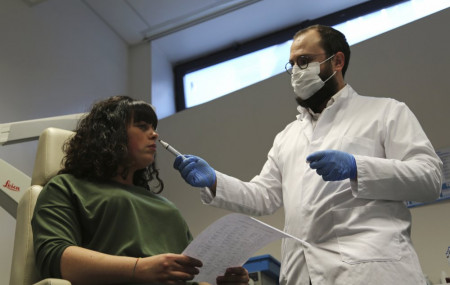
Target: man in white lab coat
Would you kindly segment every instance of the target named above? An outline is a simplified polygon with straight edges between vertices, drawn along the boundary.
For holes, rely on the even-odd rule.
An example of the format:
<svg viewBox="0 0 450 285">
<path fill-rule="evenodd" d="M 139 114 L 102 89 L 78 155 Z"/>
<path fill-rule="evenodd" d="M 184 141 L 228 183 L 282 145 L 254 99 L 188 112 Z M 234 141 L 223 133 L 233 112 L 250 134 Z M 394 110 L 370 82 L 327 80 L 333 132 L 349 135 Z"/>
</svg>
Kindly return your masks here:
<svg viewBox="0 0 450 285">
<path fill-rule="evenodd" d="M 359 96 L 343 79 L 349 63 L 350 49 L 343 34 L 327 26 L 312 26 L 297 33 L 294 38 L 287 67 L 299 106 L 297 119 L 277 135 L 261 173 L 247 183 L 214 170 L 202 158 L 187 155 L 187 160 L 177 156 L 174 166 L 189 184 L 199 187 L 205 187 L 201 192 L 204 203 L 251 215 L 268 215 L 284 205 L 286 232 L 308 242 L 311 246 L 306 247 L 293 239 L 283 239 L 280 284 L 366 284 L 386 285 L 413 284 L 426 284 L 418 259 L 410 239 L 411 217 L 404 201 L 433 201 L 439 197 L 442 181 L 442 164 L 416 118 L 405 104 L 392 99 Z"/>
</svg>

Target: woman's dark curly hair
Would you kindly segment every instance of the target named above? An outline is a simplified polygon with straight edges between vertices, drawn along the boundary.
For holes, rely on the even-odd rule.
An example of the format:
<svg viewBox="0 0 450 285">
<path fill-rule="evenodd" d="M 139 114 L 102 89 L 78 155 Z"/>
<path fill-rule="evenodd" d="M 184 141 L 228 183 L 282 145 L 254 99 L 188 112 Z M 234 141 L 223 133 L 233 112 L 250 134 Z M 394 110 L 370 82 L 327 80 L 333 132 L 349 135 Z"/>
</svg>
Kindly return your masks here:
<svg viewBox="0 0 450 285">
<path fill-rule="evenodd" d="M 157 117 L 151 105 L 142 101 L 137 101 L 127 96 L 114 96 L 102 101 L 95 103 L 89 113 L 79 121 L 75 134 L 72 138 L 65 143 L 63 148 L 66 155 L 63 161 L 63 169 L 59 172 L 60 174 L 67 173 L 71 174 L 78 178 L 96 181 L 108 181 L 120 174 L 125 178 L 129 171 L 128 151 L 127 144 L 128 140 L 127 133 L 127 127 L 133 122 L 138 122 L 143 121 L 149 124 L 155 129 L 157 128 Z M 156 193 L 160 193 L 164 187 L 163 181 L 159 178 L 159 173 L 154 161 L 152 164 L 143 169 L 134 172 L 133 184 L 150 189 L 149 182 L 156 182 L 156 186 L 152 187 L 152 191 Z"/>
</svg>

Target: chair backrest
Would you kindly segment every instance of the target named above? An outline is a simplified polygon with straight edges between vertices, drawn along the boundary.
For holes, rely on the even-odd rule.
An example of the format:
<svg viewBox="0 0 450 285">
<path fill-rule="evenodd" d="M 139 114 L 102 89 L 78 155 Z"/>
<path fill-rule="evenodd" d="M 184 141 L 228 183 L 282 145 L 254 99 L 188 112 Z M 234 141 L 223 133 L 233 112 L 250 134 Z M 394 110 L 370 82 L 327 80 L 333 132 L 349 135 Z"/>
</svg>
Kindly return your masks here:
<svg viewBox="0 0 450 285">
<path fill-rule="evenodd" d="M 28 285 L 33 284 L 41 279 L 35 265 L 35 259 L 33 245 L 33 236 L 31 226 L 31 219 L 33 215 L 36 200 L 42 188 L 61 168 L 62 157 L 64 156 L 62 148 L 65 141 L 74 133 L 70 131 L 53 128 L 48 128 L 42 132 L 39 139 L 32 177 L 31 186 L 25 193 L 19 202 L 17 210 L 16 227 L 10 279 L 10 285 Z"/>
</svg>

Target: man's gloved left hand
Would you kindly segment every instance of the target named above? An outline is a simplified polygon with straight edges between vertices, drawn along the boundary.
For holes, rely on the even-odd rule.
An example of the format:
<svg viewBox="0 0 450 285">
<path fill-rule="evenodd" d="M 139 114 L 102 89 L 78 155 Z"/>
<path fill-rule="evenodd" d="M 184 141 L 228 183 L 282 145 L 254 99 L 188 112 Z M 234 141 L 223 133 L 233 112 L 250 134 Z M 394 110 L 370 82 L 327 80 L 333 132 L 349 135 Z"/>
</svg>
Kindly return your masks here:
<svg viewBox="0 0 450 285">
<path fill-rule="evenodd" d="M 173 167 L 178 170 L 185 181 L 192 186 L 197 187 L 212 187 L 216 180 L 216 176 L 215 171 L 206 161 L 199 157 L 192 155 L 184 155 L 184 160 L 182 155 L 176 157 L 174 162 Z"/>
<path fill-rule="evenodd" d="M 323 180 L 328 181 L 336 181 L 343 180 L 348 178 L 352 179 L 356 179 L 357 172 L 357 168 L 356 163 L 354 156 L 348 153 L 340 151 L 334 150 L 324 150 L 322 151 L 318 151 L 311 154 L 307 157 L 307 162 L 309 162 L 312 169 L 316 169 L 317 173 L 322 176 Z"/>
</svg>

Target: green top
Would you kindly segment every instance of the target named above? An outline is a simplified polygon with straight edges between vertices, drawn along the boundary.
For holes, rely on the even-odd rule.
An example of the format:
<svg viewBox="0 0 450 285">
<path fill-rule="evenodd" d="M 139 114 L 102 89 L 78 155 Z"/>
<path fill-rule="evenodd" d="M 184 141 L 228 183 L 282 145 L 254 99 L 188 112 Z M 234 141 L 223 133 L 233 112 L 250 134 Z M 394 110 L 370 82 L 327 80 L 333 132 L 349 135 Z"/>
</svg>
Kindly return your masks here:
<svg viewBox="0 0 450 285">
<path fill-rule="evenodd" d="M 69 246 L 74 245 L 112 255 L 136 257 L 145 257 L 165 253 L 181 253 L 192 239 L 187 224 L 174 204 L 162 197 L 153 193 L 142 187 L 126 185 L 114 182 L 103 183 L 86 181 L 64 173 L 55 177 L 49 181 L 38 197 L 32 222 L 36 260 L 37 267 L 43 278 L 61 278 L 60 263 L 62 252 Z"/>
</svg>

